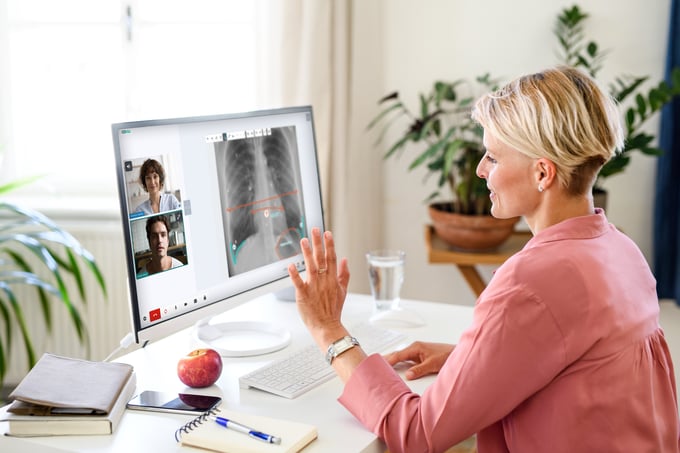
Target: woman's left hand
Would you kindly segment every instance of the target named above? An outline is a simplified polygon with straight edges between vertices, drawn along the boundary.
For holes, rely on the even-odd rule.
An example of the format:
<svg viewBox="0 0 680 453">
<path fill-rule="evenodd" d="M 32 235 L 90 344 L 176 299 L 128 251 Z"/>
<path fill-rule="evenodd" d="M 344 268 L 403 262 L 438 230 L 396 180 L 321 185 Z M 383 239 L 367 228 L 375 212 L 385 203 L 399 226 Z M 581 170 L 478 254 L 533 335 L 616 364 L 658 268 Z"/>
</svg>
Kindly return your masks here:
<svg viewBox="0 0 680 453">
<path fill-rule="evenodd" d="M 392 365 L 403 362 L 411 362 L 413 365 L 406 371 L 405 375 L 406 379 L 411 380 L 419 378 L 426 375 L 438 373 L 455 347 L 451 344 L 422 342 L 416 341 L 404 349 L 393 352 L 384 356 L 388 363 Z"/>
<path fill-rule="evenodd" d="M 289 265 L 288 271 L 296 290 L 296 301 L 298 310 L 304 323 L 318 344 L 323 346 L 348 334 L 341 322 L 341 315 L 349 281 L 349 271 L 346 259 L 342 259 L 338 265 L 332 233 L 328 230 L 322 236 L 319 228 L 313 228 L 311 232 L 311 244 L 308 238 L 303 238 L 300 243 L 306 266 L 307 276 L 306 281 L 302 279 L 294 264 Z"/>
</svg>

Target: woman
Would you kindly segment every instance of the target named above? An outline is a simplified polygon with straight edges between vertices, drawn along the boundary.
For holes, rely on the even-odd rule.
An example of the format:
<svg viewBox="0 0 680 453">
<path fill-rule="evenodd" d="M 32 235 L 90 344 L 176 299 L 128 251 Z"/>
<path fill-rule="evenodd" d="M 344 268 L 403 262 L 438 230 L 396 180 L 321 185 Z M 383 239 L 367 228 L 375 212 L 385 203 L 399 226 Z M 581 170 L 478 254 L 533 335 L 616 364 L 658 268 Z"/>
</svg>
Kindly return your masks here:
<svg viewBox="0 0 680 453">
<path fill-rule="evenodd" d="M 170 193 L 162 193 L 165 180 L 165 173 L 162 165 L 154 159 L 147 159 L 143 164 L 140 170 L 139 182 L 149 195 L 149 199 L 138 206 L 133 212 L 142 212 L 146 215 L 180 209 L 180 204 L 176 197 Z"/>
<path fill-rule="evenodd" d="M 442 451 L 477 432 L 478 452 L 577 452 L 593 451 L 677 452 L 680 432 L 673 366 L 663 332 L 658 323 L 659 311 L 654 279 L 642 254 L 633 242 L 609 224 L 602 210 L 593 208 L 591 189 L 599 169 L 622 145 L 622 131 L 615 103 L 586 75 L 572 68 L 560 67 L 516 79 L 497 92 L 482 97 L 474 106 L 473 117 L 484 129 L 485 154 L 476 171 L 491 189 L 492 213 L 497 218 L 524 216 L 534 236 L 525 247 L 500 267 L 476 303 L 472 326 L 463 334 L 457 346 L 417 343 L 385 357 L 365 355 L 359 346 L 347 349 L 331 362 L 346 386 L 339 401 L 367 427 L 385 440 L 390 452 Z M 299 313 L 322 352 L 349 333 L 340 318 L 349 278 L 347 261 L 337 262 L 331 233 L 315 231 L 301 243 L 308 271 L 307 281 L 303 281 L 293 265 L 288 269 L 295 285 Z M 439 375 L 422 396 L 412 393 L 390 366 L 405 361 L 414 363 L 405 376 L 409 380 L 432 372 Z"/>
</svg>

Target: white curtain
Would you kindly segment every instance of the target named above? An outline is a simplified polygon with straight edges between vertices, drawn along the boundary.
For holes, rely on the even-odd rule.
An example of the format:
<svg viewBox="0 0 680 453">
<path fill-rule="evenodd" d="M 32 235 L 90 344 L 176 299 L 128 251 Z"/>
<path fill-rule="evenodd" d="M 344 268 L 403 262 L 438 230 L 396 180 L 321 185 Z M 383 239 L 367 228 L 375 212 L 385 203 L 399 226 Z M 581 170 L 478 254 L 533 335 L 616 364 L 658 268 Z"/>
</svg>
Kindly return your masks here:
<svg viewBox="0 0 680 453">
<path fill-rule="evenodd" d="M 261 43 L 259 86 L 263 87 L 260 103 L 273 103 L 280 106 L 313 105 L 317 144 L 325 210 L 326 227 L 333 231 L 339 254 L 349 258 L 353 273 L 351 290 L 366 292 L 367 285 L 363 276 L 365 251 L 378 235 L 379 214 L 365 203 L 365 182 L 370 185 L 369 165 L 363 165 L 350 169 L 349 162 L 362 162 L 359 148 L 350 143 L 350 117 L 352 93 L 351 77 L 352 71 L 352 0 L 261 0 L 262 24 L 266 29 L 259 35 L 267 40 Z"/>
</svg>

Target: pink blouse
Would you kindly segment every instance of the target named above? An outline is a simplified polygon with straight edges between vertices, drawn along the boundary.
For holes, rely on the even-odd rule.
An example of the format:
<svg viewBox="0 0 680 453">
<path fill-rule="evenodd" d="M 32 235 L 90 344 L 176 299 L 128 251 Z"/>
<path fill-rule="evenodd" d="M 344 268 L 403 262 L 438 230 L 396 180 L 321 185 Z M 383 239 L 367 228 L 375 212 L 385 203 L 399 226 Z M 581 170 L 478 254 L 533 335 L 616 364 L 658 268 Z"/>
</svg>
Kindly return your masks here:
<svg viewBox="0 0 680 453">
<path fill-rule="evenodd" d="M 372 355 L 354 371 L 339 400 L 360 421 L 386 442 L 391 453 L 442 451 L 477 432 L 478 452 L 670 452 L 679 452 L 680 427 L 673 366 L 664 335 L 658 323 L 659 310 L 654 278 L 645 259 L 635 244 L 609 223 L 601 209 L 597 214 L 566 220 L 539 233 L 520 251 L 500 267 L 475 305 L 473 325 L 466 331 L 431 386 L 421 395 L 414 394 L 380 355 Z"/>
</svg>

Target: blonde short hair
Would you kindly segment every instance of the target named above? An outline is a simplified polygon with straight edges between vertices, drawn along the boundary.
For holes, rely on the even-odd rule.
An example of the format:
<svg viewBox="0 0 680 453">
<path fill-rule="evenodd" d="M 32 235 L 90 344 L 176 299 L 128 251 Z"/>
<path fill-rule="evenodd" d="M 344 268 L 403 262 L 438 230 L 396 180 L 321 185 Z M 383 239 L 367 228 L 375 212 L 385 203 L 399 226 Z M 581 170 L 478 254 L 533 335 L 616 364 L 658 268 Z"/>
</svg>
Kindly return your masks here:
<svg viewBox="0 0 680 453">
<path fill-rule="evenodd" d="M 500 141 L 532 158 L 547 158 L 556 164 L 559 183 L 572 195 L 585 194 L 592 186 L 601 167 L 623 147 L 623 132 L 616 102 L 601 90 L 591 77 L 579 70 L 564 66 L 517 78 L 497 91 L 481 97 L 474 106 L 472 114 L 473 119 Z"/>
</svg>

